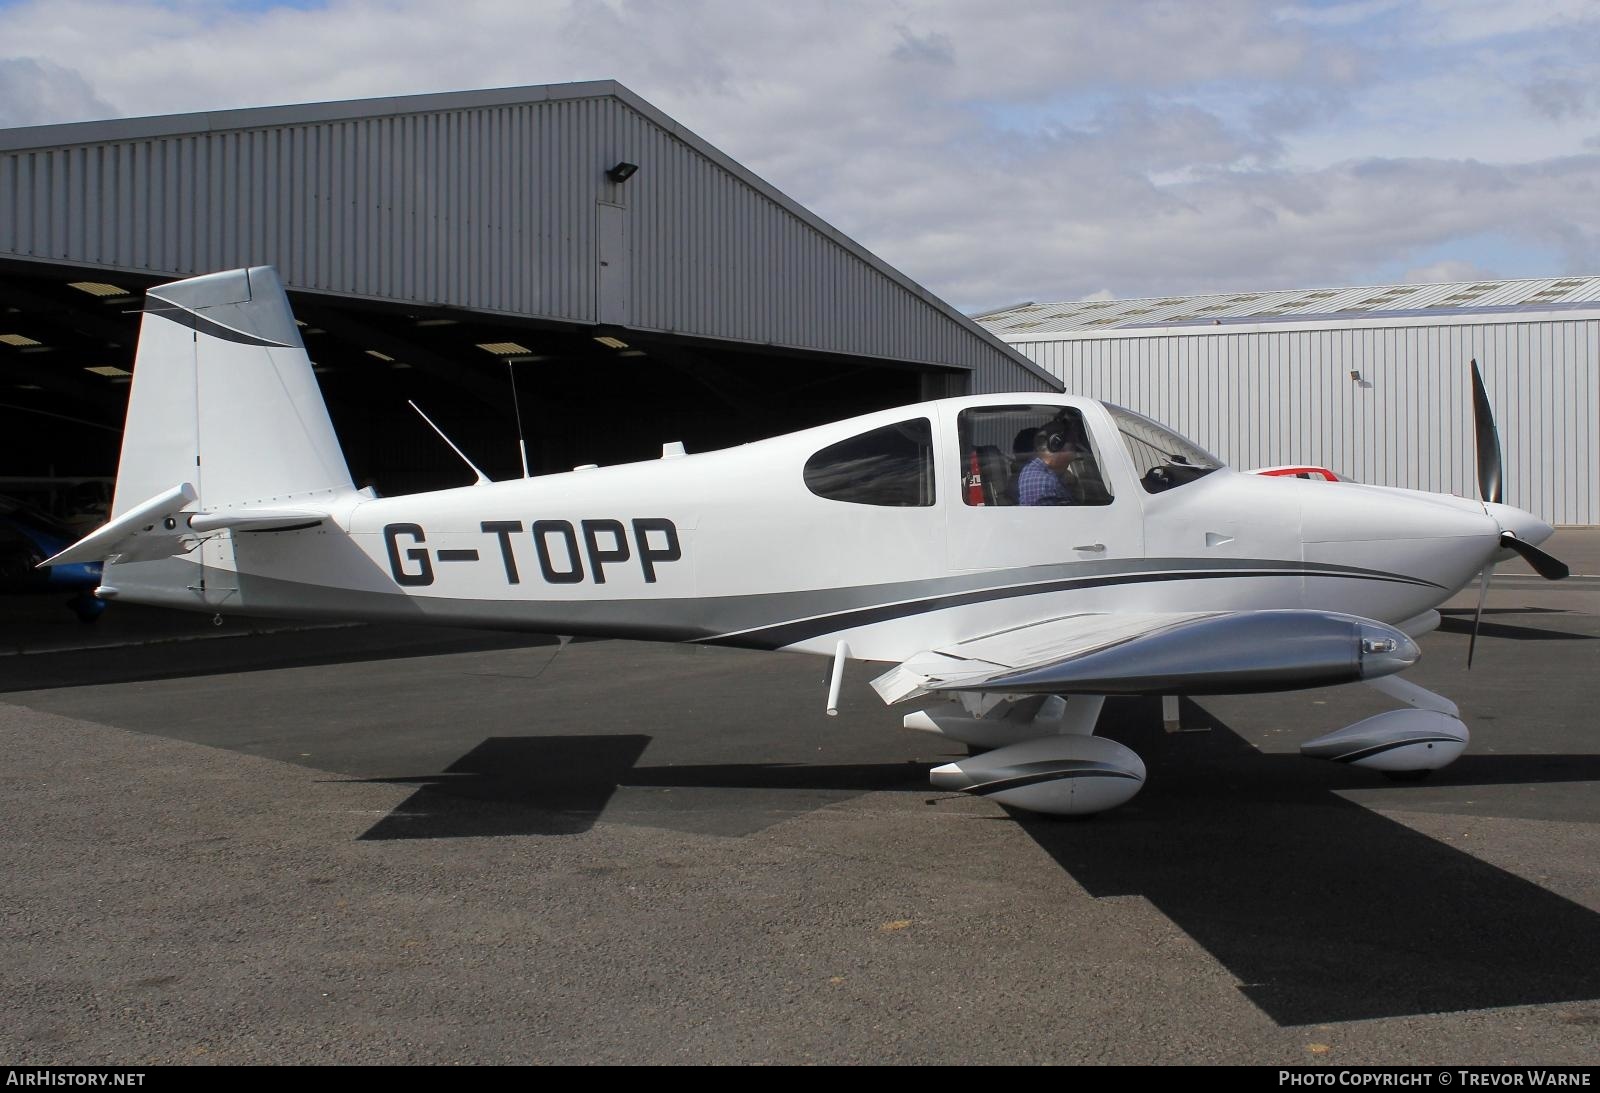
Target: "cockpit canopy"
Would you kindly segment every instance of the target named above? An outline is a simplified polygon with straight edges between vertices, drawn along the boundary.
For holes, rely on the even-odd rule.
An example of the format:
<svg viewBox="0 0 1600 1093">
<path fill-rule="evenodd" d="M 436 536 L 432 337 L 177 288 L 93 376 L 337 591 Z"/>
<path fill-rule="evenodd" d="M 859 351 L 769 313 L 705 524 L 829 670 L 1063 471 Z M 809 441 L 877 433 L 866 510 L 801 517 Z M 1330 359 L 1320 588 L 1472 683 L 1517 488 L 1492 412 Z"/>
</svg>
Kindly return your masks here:
<svg viewBox="0 0 1600 1093">
<path fill-rule="evenodd" d="M 1114 504 L 1116 494 L 1106 458 L 1121 442 L 1129 453 L 1144 491 L 1158 493 L 1185 485 L 1221 467 L 1221 462 L 1198 446 L 1141 414 L 1110 404 L 1103 404 L 1116 429 L 1112 433 L 1099 415 L 1074 406 L 1046 403 L 999 403 L 965 406 L 956 413 L 956 478 L 963 505 L 975 507 L 1104 506 Z M 881 507 L 920 508 L 936 504 L 940 461 L 951 457 L 935 453 L 933 422 L 926 416 L 916 415 L 833 442 L 815 451 L 805 463 L 803 477 L 809 492 L 828 500 Z"/>
</svg>

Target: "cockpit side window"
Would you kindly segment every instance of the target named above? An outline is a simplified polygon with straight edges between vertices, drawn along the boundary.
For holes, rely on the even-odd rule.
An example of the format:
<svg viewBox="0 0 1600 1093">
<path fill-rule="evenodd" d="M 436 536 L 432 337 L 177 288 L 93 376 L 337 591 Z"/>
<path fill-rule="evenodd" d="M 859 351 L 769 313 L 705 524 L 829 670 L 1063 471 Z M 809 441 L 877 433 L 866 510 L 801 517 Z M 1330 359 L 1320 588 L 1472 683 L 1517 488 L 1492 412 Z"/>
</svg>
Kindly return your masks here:
<svg viewBox="0 0 1600 1093">
<path fill-rule="evenodd" d="M 927 507 L 935 504 L 932 429 L 928 418 L 917 418 L 863 433 L 819 450 L 804 465 L 804 481 L 809 490 L 821 498 L 849 503 L 891 507 Z"/>
<path fill-rule="evenodd" d="M 1106 402 L 1104 407 L 1111 415 L 1125 442 L 1136 469 L 1141 471 L 1141 484 L 1148 493 L 1159 493 L 1184 485 L 1218 469 L 1223 465 L 1220 460 L 1177 433 L 1138 413 Z"/>
<path fill-rule="evenodd" d="M 1111 505 L 1113 496 L 1105 480 L 1089 431 L 1079 410 L 1067 407 L 1044 405 L 1000 405 L 963 410 L 958 418 L 963 502 L 970 506 L 1000 506 Z"/>
</svg>

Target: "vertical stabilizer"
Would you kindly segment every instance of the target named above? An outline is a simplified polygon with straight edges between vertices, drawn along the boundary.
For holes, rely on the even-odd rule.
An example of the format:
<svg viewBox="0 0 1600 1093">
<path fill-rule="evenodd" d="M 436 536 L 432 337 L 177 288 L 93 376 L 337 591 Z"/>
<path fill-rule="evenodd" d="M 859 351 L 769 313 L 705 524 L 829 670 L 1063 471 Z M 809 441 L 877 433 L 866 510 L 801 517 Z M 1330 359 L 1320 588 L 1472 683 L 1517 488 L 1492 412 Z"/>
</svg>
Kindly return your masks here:
<svg viewBox="0 0 1600 1093">
<path fill-rule="evenodd" d="M 115 517 L 180 483 L 192 483 L 198 496 L 196 507 L 205 511 L 306 499 L 354 488 L 281 283 L 272 267 L 255 267 L 192 278 L 150 289 L 143 318 L 112 513 Z"/>
</svg>

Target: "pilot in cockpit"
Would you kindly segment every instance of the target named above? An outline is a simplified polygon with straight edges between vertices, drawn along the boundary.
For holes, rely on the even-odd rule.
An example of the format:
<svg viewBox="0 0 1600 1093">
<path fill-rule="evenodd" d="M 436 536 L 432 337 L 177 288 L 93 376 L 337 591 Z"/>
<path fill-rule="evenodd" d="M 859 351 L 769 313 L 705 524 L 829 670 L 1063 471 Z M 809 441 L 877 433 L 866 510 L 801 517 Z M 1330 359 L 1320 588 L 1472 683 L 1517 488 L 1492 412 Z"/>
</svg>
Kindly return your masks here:
<svg viewBox="0 0 1600 1093">
<path fill-rule="evenodd" d="M 1021 470 L 1017 482 L 1017 501 L 1022 506 L 1070 505 L 1078 502 L 1060 475 L 1087 449 L 1072 437 L 1066 422 L 1058 419 L 1035 432 L 1033 439 L 1034 458 Z"/>
</svg>

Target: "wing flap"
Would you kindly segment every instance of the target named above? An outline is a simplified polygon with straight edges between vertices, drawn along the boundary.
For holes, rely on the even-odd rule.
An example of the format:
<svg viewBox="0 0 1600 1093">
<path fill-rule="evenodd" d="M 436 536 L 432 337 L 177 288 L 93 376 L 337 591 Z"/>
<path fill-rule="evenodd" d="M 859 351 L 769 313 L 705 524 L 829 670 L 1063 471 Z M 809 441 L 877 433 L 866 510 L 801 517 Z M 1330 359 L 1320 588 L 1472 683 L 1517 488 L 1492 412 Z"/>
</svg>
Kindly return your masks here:
<svg viewBox="0 0 1600 1093">
<path fill-rule="evenodd" d="M 1068 660 L 1199 618 L 1210 617 L 1212 613 L 1079 613 L 990 633 L 919 653 L 873 681 L 873 686 L 888 705 L 932 691 L 981 688 L 986 681 L 1026 669 Z"/>
</svg>

